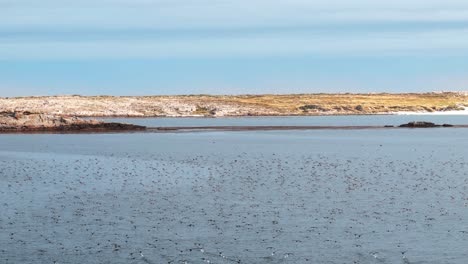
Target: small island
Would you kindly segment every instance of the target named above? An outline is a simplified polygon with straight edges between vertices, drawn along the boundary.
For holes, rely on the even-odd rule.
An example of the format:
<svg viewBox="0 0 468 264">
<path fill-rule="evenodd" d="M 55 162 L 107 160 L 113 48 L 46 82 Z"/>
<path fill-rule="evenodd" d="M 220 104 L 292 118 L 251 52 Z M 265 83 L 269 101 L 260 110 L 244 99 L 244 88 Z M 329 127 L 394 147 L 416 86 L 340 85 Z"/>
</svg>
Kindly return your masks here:
<svg viewBox="0 0 468 264">
<path fill-rule="evenodd" d="M 76 117 L 64 117 L 50 114 L 34 113 L 26 111 L 22 112 L 0 112 L 0 133 L 31 132 L 101 132 L 145 130 L 147 127 L 123 123 L 105 122 L 94 120 L 87 120 Z"/>
<path fill-rule="evenodd" d="M 87 96 L 73 95 L 0 98 L 0 111 L 29 111 L 64 116 L 91 117 L 228 117 L 259 116 L 311 116 L 334 115 L 365 115 L 388 114 L 434 113 L 444 114 L 451 113 L 468 113 L 468 94 L 463 92 L 434 92 L 430 93 L 379 93 L 357 94 L 346 93 L 326 94 L 269 94 L 247 95 L 189 95 L 167 96 Z"/>
</svg>

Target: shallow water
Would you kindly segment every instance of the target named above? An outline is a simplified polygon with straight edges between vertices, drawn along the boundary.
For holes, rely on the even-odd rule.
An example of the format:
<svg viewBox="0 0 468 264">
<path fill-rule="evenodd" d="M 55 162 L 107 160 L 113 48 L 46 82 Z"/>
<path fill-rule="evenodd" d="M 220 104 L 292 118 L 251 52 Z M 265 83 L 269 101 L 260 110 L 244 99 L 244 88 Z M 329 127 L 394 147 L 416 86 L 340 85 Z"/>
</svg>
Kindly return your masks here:
<svg viewBox="0 0 468 264">
<path fill-rule="evenodd" d="M 468 124 L 468 115 L 376 115 L 362 115 L 360 116 L 307 116 L 271 117 L 238 117 L 216 118 L 99 118 L 102 120 L 108 121 L 129 123 L 151 127 L 190 126 L 357 126 L 398 125 L 414 121 L 427 121 L 442 124 L 446 123 L 451 124 Z"/>
<path fill-rule="evenodd" d="M 468 215 L 468 129 L 405 129 L 401 130 L 369 130 L 279 131 L 142 134 L 74 135 L 0 135 L 0 258 L 2 263 L 404 263 L 467 263 Z"/>
</svg>

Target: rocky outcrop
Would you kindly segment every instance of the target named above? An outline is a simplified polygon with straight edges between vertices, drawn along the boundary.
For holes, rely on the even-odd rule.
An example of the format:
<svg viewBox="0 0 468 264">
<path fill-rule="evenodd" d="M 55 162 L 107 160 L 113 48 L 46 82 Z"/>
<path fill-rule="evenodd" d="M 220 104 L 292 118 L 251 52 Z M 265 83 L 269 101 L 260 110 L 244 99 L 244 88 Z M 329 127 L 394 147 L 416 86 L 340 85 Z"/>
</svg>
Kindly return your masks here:
<svg viewBox="0 0 468 264">
<path fill-rule="evenodd" d="M 93 120 L 86 120 L 75 117 L 63 117 L 54 115 L 46 114 L 33 113 L 25 111 L 26 112 L 0 112 L 0 132 L 23 132 L 46 131 L 93 131 L 114 131 L 137 130 L 142 130 L 146 127 L 128 124 L 118 123 L 110 123 Z"/>
<path fill-rule="evenodd" d="M 418 128 L 425 128 L 442 127 L 453 127 L 453 125 L 447 124 L 439 125 L 431 122 L 419 121 L 415 121 L 411 122 L 408 122 L 410 123 L 400 125 L 399 127 Z"/>
</svg>

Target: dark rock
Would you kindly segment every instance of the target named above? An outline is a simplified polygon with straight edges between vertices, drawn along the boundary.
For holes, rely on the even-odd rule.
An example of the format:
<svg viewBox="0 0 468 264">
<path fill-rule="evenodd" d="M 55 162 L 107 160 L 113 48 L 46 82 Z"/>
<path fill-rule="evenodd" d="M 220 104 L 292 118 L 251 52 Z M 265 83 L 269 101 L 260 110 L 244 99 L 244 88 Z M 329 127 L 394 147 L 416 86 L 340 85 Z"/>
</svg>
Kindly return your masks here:
<svg viewBox="0 0 468 264">
<path fill-rule="evenodd" d="M 449 124 L 444 124 L 441 126 L 446 127 L 452 127 L 455 125 Z"/>
<path fill-rule="evenodd" d="M 412 122 L 408 122 L 410 123 L 400 125 L 399 127 L 419 128 L 427 128 L 436 127 L 440 127 L 440 125 L 436 125 L 435 123 L 422 121 L 414 121 Z"/>
</svg>

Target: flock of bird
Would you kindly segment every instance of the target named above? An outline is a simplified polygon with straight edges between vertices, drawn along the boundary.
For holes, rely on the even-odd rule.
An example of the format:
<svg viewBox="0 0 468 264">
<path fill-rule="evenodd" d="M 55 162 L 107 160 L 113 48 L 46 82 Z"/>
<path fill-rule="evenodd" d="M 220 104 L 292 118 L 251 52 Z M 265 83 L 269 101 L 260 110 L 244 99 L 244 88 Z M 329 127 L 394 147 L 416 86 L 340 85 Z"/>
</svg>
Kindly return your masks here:
<svg viewBox="0 0 468 264">
<path fill-rule="evenodd" d="M 0 151 L 0 259 L 2 263 L 466 263 L 468 256 L 466 248 L 468 237 L 468 161 L 456 152 L 451 155 L 441 154 L 435 149 L 429 152 L 411 148 L 411 157 L 392 155 L 394 149 L 379 145 L 355 146 L 352 153 L 324 152 L 309 143 L 289 145 L 288 140 L 275 139 L 274 145 L 267 148 L 256 148 L 223 140 L 227 137 L 235 137 L 236 133 L 225 132 L 207 137 L 181 151 L 174 152 L 153 142 L 151 151 L 145 151 L 145 144 L 127 151 L 123 147 L 114 153 L 101 153 L 99 144 L 80 143 L 70 140 L 70 144 L 88 144 L 93 151 L 78 154 L 49 151 L 16 153 L 14 158 L 9 157 L 10 152 Z M 174 145 L 186 144 L 175 135 L 164 135 Z M 138 134 L 114 136 L 116 141 L 123 136 L 137 138 Z M 112 139 L 100 144 L 115 144 Z"/>
</svg>

